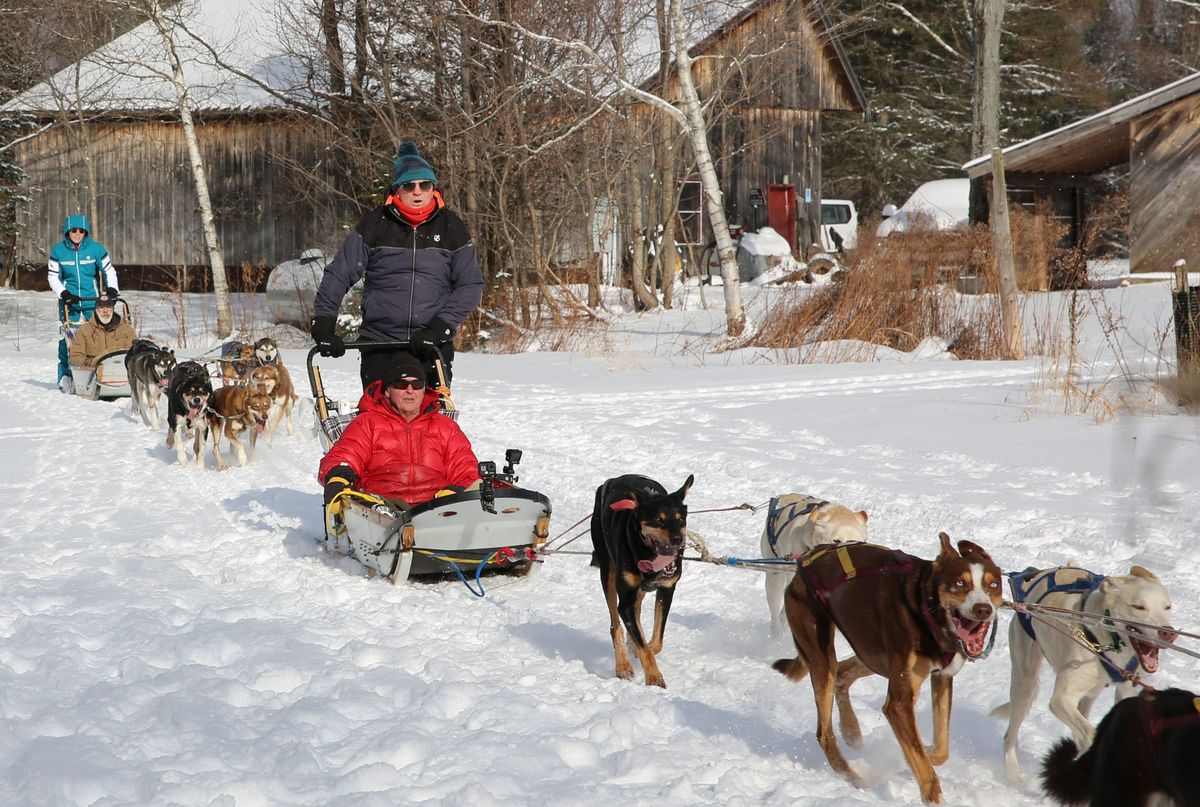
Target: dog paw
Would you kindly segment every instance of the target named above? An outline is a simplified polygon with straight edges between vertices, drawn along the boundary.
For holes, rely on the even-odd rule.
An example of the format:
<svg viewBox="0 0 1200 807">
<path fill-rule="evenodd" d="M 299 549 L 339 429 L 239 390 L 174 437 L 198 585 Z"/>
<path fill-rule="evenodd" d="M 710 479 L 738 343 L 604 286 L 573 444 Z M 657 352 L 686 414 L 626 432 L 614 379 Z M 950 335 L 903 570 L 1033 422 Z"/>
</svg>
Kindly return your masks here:
<svg viewBox="0 0 1200 807">
<path fill-rule="evenodd" d="M 616 675 L 619 679 L 626 680 L 630 680 L 633 678 L 634 674 L 632 666 L 622 667 L 618 666 L 616 669 Z"/>
<path fill-rule="evenodd" d="M 646 680 L 646 686 L 657 686 L 666 690 L 665 680 L 661 674 L 654 676 L 648 676 Z"/>
</svg>

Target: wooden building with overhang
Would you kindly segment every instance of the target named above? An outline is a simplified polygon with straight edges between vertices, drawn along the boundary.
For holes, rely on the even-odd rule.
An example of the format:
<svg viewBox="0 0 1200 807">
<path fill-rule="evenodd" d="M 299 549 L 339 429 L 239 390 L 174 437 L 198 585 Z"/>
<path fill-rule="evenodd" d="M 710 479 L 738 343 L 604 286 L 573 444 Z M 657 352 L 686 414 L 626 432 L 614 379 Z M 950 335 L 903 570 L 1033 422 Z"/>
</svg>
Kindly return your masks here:
<svg viewBox="0 0 1200 807">
<path fill-rule="evenodd" d="M 195 186 L 169 69 L 157 31 L 147 21 L 0 107 L 0 114 L 19 114 L 32 121 L 35 133 L 14 145 L 15 161 L 25 174 L 28 203 L 18 211 L 20 228 L 13 251 L 17 265 L 45 266 L 50 247 L 63 238 L 62 223 L 69 213 L 91 215 L 95 238 L 107 246 L 123 280 L 152 287 L 179 283 L 176 270 L 209 266 Z M 328 123 L 283 101 L 287 97 L 300 98 L 305 89 L 269 37 L 275 23 L 250 6 L 226 0 L 205 0 L 187 7 L 189 16 L 177 42 L 219 237 L 227 270 L 236 281 L 243 263 L 272 266 L 339 238 L 339 217 L 347 214 L 336 200 L 323 200 L 308 191 L 331 168 L 327 158 Z M 191 281 L 208 273 L 194 272 Z"/>
<path fill-rule="evenodd" d="M 769 225 L 786 238 L 794 251 L 804 254 L 808 246 L 819 241 L 821 218 L 821 125 L 824 112 L 866 115 L 867 102 L 821 0 L 756 0 L 722 22 L 688 50 L 694 59 L 693 79 L 709 118 L 709 144 L 716 163 L 728 221 L 750 230 Z M 698 181 L 685 186 L 680 207 L 681 217 L 701 210 Z M 678 75 L 672 66 L 664 95 L 673 101 L 679 98 Z M 646 90 L 662 92 L 663 80 L 658 74 L 641 84 Z"/>
<path fill-rule="evenodd" d="M 1180 257 L 1195 265 L 1200 259 L 1200 73 L 1196 73 L 1066 126 L 1003 149 L 1005 178 L 1010 201 L 1029 204 L 1046 199 L 1054 216 L 1067 224 L 1073 244 L 1086 224 L 1095 175 L 1119 166 L 1128 165 L 1130 272 L 1168 272 Z M 963 166 L 970 178 L 992 179 L 991 157 L 970 161 Z"/>
</svg>

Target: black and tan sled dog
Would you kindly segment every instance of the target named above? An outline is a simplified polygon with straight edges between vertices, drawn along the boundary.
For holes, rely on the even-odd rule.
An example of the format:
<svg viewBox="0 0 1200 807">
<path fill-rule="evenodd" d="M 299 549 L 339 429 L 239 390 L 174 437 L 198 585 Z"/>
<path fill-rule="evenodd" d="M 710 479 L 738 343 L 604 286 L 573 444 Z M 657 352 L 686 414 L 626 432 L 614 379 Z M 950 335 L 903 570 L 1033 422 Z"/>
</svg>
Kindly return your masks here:
<svg viewBox="0 0 1200 807">
<path fill-rule="evenodd" d="M 687 527 L 687 510 L 684 499 L 695 478 L 690 475 L 679 490 L 669 494 L 661 484 L 640 475 L 625 475 L 607 480 L 597 490 L 591 525 L 593 546 L 592 565 L 598 567 L 610 617 L 617 677 L 631 679 L 634 673 L 626 648 L 623 625 L 644 672 L 646 685 L 666 686 L 655 659 L 662 648 L 664 631 L 676 584 L 680 580 Z M 642 599 L 648 591 L 655 591 L 655 621 L 651 642 L 646 641 L 640 621 Z"/>
</svg>

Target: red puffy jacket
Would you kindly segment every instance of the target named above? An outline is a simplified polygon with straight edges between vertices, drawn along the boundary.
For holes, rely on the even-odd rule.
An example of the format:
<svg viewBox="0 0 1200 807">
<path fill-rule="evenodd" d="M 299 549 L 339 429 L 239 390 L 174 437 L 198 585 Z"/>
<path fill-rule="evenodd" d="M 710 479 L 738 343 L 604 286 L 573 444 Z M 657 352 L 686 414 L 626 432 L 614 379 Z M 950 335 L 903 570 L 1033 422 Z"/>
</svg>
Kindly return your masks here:
<svg viewBox="0 0 1200 807">
<path fill-rule="evenodd" d="M 380 382 L 375 382 L 367 389 L 359 403 L 359 412 L 320 463 L 318 479 L 323 484 L 332 468 L 345 464 L 358 474 L 357 489 L 390 498 L 398 498 L 414 504 L 432 499 L 437 491 L 451 485 L 466 487 L 479 479 L 477 459 L 466 436 L 457 424 L 439 411 L 436 392 L 428 390 L 422 402 L 421 413 L 411 421 L 407 421 L 393 409 L 384 396 Z"/>
</svg>

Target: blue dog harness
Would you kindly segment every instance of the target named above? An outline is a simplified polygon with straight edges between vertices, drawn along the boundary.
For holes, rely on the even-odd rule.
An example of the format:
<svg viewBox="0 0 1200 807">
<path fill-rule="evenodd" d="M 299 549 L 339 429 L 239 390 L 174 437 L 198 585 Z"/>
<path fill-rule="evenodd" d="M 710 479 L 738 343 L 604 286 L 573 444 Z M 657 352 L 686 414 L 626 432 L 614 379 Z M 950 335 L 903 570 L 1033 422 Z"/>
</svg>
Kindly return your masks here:
<svg viewBox="0 0 1200 807">
<path fill-rule="evenodd" d="M 779 536 L 788 525 L 797 518 L 808 514 L 829 502 L 812 496 L 806 496 L 801 500 L 779 508 L 779 497 L 772 497 L 769 503 L 766 529 L 769 546 L 774 557 L 780 557 L 776 548 Z M 777 523 L 776 517 L 786 512 L 786 517 Z"/>
<path fill-rule="evenodd" d="M 1044 598 L 1053 593 L 1082 594 L 1081 606 L 1093 592 L 1099 588 L 1105 577 L 1085 570 L 1066 567 L 1082 574 L 1071 581 L 1059 582 L 1057 575 L 1064 567 L 1042 570 L 1028 566 L 1024 571 L 1007 573 L 1013 600 L 1017 604 L 1026 603 L 1031 589 L 1043 583 L 1047 583 L 1046 589 L 1028 603 L 1039 606 Z M 1107 645 L 1101 643 L 1088 626 L 1082 624 L 1079 629 L 1090 646 L 1096 651 L 1113 683 L 1120 683 L 1133 679 L 1140 662 L 1136 651 L 1124 667 L 1117 665 L 1107 654 L 1125 647 L 1125 643 L 1116 633 L 1110 633 L 1111 639 Z M 1037 640 L 1032 618 L 1027 612 L 1017 612 L 1018 623 L 1033 640 Z"/>
</svg>

